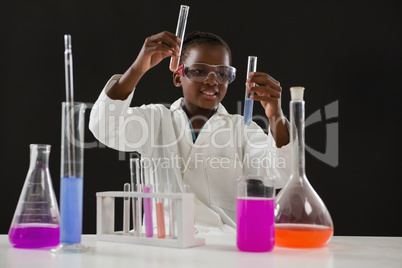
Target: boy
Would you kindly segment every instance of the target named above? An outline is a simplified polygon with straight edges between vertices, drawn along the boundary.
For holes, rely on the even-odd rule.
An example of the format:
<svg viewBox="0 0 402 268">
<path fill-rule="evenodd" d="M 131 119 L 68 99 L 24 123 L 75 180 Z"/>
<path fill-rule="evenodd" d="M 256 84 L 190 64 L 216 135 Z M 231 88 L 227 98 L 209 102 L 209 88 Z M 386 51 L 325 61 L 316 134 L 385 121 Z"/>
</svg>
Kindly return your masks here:
<svg viewBox="0 0 402 268">
<path fill-rule="evenodd" d="M 130 68 L 122 75 L 115 75 L 110 79 L 93 107 L 90 118 L 90 128 L 96 138 L 108 146 L 122 151 L 137 151 L 144 157 L 151 157 L 160 162 L 169 160 L 170 177 L 175 178 L 181 190 L 187 184 L 195 195 L 195 224 L 199 231 L 207 232 L 217 229 L 228 231 L 233 231 L 236 225 L 236 212 L 237 178 L 242 175 L 255 174 L 273 174 L 278 159 L 282 159 L 282 165 L 279 169 L 278 188 L 284 186 L 289 177 L 290 161 L 288 161 L 290 149 L 287 122 L 281 108 L 281 88 L 279 83 L 267 74 L 260 72 L 252 73 L 250 78 L 246 83 L 253 99 L 260 102 L 270 123 L 270 130 L 267 136 L 254 121 L 247 127 L 243 122 L 243 117 L 239 115 L 230 115 L 220 103 L 226 94 L 229 84 L 234 80 L 236 70 L 231 65 L 231 52 L 229 46 L 219 37 L 211 33 L 195 32 L 188 34 L 184 40 L 178 70 L 173 73 L 173 82 L 176 87 L 182 87 L 183 97 L 173 103 L 169 109 L 162 105 L 152 104 L 139 107 L 129 107 L 137 84 L 145 72 L 159 63 L 165 58 L 178 56 L 179 48 L 177 44 L 181 40 L 172 33 L 166 31 L 147 38 L 137 58 Z"/>
</svg>

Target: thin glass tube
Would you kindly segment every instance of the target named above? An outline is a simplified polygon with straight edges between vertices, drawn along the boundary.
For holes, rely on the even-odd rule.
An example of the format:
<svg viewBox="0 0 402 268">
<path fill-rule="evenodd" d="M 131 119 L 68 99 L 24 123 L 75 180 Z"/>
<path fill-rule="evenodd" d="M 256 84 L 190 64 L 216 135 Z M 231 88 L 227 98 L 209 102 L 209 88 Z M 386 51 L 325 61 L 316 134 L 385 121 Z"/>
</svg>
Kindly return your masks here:
<svg viewBox="0 0 402 268">
<path fill-rule="evenodd" d="M 247 92 L 247 88 L 250 88 L 255 86 L 254 82 L 246 85 L 245 95 L 244 114 L 244 122 L 247 126 L 251 123 L 253 114 L 253 101 L 250 97 L 251 93 Z M 257 57 L 253 56 L 249 56 L 248 59 L 247 70 L 247 74 L 246 78 L 249 79 L 250 77 L 250 73 L 252 72 L 256 72 L 257 68 Z"/>
<path fill-rule="evenodd" d="M 179 56 L 173 56 L 171 57 L 169 69 L 174 73 L 177 69 L 179 65 L 180 57 L 182 49 L 183 40 L 184 38 L 187 21 L 190 6 L 182 5 L 181 4 L 176 31 L 175 35 L 181 39 L 181 42 L 178 44 L 180 48 Z"/>
<path fill-rule="evenodd" d="M 140 160 L 140 155 L 138 154 L 131 158 L 130 163 L 131 187 L 132 191 L 137 192 L 137 193 L 142 192 L 142 182 Z M 135 236 L 140 236 L 141 234 L 142 220 L 142 198 L 132 198 L 133 226 L 133 231 Z"/>
<path fill-rule="evenodd" d="M 123 206 L 123 232 L 124 234 L 128 234 L 129 233 L 130 225 L 130 198 L 128 197 L 124 197 Z M 130 185 L 129 183 L 125 183 L 124 186 L 124 192 L 130 192 Z"/>
</svg>

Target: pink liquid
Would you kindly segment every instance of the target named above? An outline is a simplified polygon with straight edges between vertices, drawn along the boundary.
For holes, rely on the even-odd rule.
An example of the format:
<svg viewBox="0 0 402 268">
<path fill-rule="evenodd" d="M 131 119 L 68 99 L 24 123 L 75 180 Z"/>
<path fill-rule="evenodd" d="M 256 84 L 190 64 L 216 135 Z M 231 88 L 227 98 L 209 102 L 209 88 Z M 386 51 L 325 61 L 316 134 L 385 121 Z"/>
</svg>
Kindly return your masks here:
<svg viewBox="0 0 402 268">
<path fill-rule="evenodd" d="M 169 69 L 173 72 L 177 71 L 178 67 L 179 67 L 179 63 L 180 57 L 174 56 L 172 56 L 171 59 Z"/>
<path fill-rule="evenodd" d="M 262 198 L 249 198 L 245 199 L 239 198 L 237 200 L 237 246 L 239 250 L 250 252 L 265 252 L 273 250 L 275 240 L 274 211 L 274 206 L 275 204 L 274 199 Z"/>
<path fill-rule="evenodd" d="M 9 233 L 9 240 L 11 244 L 15 247 L 20 248 L 30 248 L 53 247 L 59 245 L 60 235 L 60 229 L 59 225 L 53 224 L 42 224 L 32 223 L 30 224 L 19 224 L 11 227 Z"/>
</svg>

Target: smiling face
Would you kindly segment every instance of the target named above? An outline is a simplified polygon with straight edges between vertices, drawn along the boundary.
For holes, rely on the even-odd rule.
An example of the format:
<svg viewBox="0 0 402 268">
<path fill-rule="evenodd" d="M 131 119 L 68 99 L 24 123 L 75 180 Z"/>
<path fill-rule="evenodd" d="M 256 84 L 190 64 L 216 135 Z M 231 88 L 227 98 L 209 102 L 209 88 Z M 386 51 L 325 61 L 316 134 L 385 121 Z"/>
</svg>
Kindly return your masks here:
<svg viewBox="0 0 402 268">
<path fill-rule="evenodd" d="M 196 115 L 203 115 L 214 110 L 222 100 L 226 94 L 228 85 L 226 84 L 220 84 L 216 81 L 215 77 L 212 73 L 205 82 L 194 82 L 186 78 L 175 72 L 174 75 L 174 82 L 176 86 L 182 87 L 185 100 L 186 111 L 193 116 Z M 230 65 L 230 57 L 226 48 L 222 45 L 200 44 L 189 49 L 188 55 L 183 63 L 190 65 L 194 63 L 205 63 L 211 65 Z"/>
</svg>

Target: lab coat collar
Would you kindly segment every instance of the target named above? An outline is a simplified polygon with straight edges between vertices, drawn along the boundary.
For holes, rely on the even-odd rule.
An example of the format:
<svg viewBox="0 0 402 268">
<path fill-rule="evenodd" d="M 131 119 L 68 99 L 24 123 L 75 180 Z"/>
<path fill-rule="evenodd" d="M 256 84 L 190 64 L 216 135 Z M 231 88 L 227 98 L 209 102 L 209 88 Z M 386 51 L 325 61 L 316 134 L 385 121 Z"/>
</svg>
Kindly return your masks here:
<svg viewBox="0 0 402 268">
<path fill-rule="evenodd" d="M 225 120 L 221 120 L 230 116 L 230 115 L 221 103 L 219 103 L 218 108 L 214 115 L 208 120 L 204 126 L 202 131 L 199 134 L 194 144 L 195 145 L 199 145 L 203 144 L 204 140 L 208 138 L 215 130 L 219 128 L 223 125 L 225 124 Z M 182 97 L 174 102 L 171 106 L 170 108 L 172 112 L 177 112 L 185 114 L 184 109 L 183 111 L 182 107 L 184 104 L 184 98 Z"/>
<path fill-rule="evenodd" d="M 184 98 L 182 97 L 177 100 L 171 105 L 170 110 L 173 112 L 180 110 L 184 112 L 182 108 L 182 107 L 184 104 Z M 225 108 L 221 103 L 219 103 L 218 108 L 215 114 L 215 115 L 228 116 L 229 114 Z"/>
</svg>

